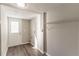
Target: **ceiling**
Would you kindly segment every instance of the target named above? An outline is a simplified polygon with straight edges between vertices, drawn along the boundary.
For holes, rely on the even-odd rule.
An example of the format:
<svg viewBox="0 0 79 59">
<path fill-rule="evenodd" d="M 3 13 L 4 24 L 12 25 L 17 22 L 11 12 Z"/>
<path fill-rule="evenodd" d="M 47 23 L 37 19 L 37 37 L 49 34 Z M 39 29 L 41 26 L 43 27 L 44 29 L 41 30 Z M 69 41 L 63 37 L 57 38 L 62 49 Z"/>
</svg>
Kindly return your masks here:
<svg viewBox="0 0 79 59">
<path fill-rule="evenodd" d="M 49 12 L 51 13 L 52 11 L 53 17 L 61 19 L 65 18 L 65 19 L 69 18 L 67 19 L 71 19 L 75 18 L 73 19 L 78 18 L 79 20 L 79 3 L 26 3 L 26 8 L 21 10 L 26 10 L 31 11 L 37 13 L 46 12 L 50 13 Z M 11 6 L 17 8 L 18 8 L 16 5 L 16 3 L 12 3 L 8 4 L 6 3 L 5 5 Z M 19 9 L 21 9 L 20 7 Z"/>
<path fill-rule="evenodd" d="M 79 3 L 39 3 L 35 4 L 31 3 L 33 4 L 29 4 L 29 9 L 30 9 L 42 12 L 45 11 L 47 12 L 49 18 L 47 19 L 50 20 L 54 21 L 58 20 L 56 21 L 61 20 L 77 20 L 75 19 L 79 20 Z"/>
<path fill-rule="evenodd" d="M 25 3 L 26 6 L 26 8 L 24 8 L 26 10 L 38 11 L 38 12 L 42 12 L 42 11 L 51 11 L 51 10 L 56 10 L 56 9 L 61 10 L 61 9 L 67 9 L 67 8 L 71 8 L 72 7 L 73 9 L 76 8 L 79 9 L 79 4 L 78 3 Z M 16 3 L 3 3 L 4 5 L 7 5 L 12 7 L 20 8 L 16 6 Z M 21 8 L 20 9 L 21 9 Z"/>
<path fill-rule="evenodd" d="M 39 13 L 39 12 L 45 12 L 45 11 L 48 12 L 48 11 L 57 11 L 58 12 L 58 11 L 60 12 L 61 10 L 62 12 L 64 11 L 65 13 L 66 11 L 72 11 L 74 12 L 79 10 L 79 4 L 78 3 L 25 3 L 26 6 L 26 8 L 23 9 L 23 10 L 28 10 L 28 11 L 38 12 Z M 22 8 L 20 8 L 16 6 L 16 3 L 5 3 L 5 5 L 11 6 L 11 7 L 15 7 L 16 8 L 22 9 Z M 74 10 L 76 10 L 74 11 Z"/>
</svg>

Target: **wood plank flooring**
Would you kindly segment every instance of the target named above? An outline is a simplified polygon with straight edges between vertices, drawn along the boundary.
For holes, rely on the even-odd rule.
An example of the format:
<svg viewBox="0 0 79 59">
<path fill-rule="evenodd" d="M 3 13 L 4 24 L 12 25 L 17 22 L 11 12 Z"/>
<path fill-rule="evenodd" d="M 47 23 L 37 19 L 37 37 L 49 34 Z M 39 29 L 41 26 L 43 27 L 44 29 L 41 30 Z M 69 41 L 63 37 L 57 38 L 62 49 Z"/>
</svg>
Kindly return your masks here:
<svg viewBox="0 0 79 59">
<path fill-rule="evenodd" d="M 7 56 L 43 56 L 43 55 L 38 49 L 32 48 L 32 45 L 28 44 L 23 44 L 25 45 L 20 45 L 12 47 L 9 47 L 8 49 Z"/>
</svg>

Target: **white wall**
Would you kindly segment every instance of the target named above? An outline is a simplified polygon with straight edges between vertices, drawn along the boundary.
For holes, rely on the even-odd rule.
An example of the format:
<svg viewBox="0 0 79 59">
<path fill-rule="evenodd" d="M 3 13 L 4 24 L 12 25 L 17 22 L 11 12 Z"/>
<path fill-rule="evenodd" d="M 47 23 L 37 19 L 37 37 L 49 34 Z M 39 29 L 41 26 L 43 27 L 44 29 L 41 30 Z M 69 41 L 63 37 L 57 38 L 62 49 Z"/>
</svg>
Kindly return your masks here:
<svg viewBox="0 0 79 59">
<path fill-rule="evenodd" d="M 53 14 L 53 11 L 49 11 L 51 12 L 48 12 L 47 17 L 47 52 L 49 55 L 56 56 L 75 56 L 79 55 L 79 19 L 75 18 L 72 18 L 72 16 L 71 12 L 67 12 L 66 10 L 66 14 L 64 11 L 65 14 L 62 15 L 70 15 L 66 18 L 67 17 L 62 17 L 60 12 L 59 10 L 60 15 L 58 17 L 58 12 L 54 12 Z M 62 18 L 64 19 L 61 19 Z"/>
<path fill-rule="evenodd" d="M 36 27 L 35 23 L 36 25 L 36 18 L 33 18 L 30 23 L 31 25 L 31 44 L 34 45 L 35 45 L 35 39 L 34 41 L 35 38 L 34 34 Z"/>
<path fill-rule="evenodd" d="M 7 22 L 7 18 L 5 10 L 6 10 L 2 5 L 1 8 L 1 55 L 6 55 L 7 49 L 8 49 L 7 44 L 7 40 L 8 38 L 7 33 L 8 35 L 7 29 L 8 31 Z"/>
<path fill-rule="evenodd" d="M 30 28 L 30 20 L 23 19 L 22 22 L 22 44 L 25 44 L 30 42 L 31 31 Z"/>
<path fill-rule="evenodd" d="M 42 23 L 43 25 L 42 21 L 41 14 L 31 20 L 31 31 L 32 35 L 31 36 L 31 42 L 34 46 L 35 42 L 36 39 L 37 44 L 37 48 L 41 50 L 42 52 L 43 50 L 43 34 L 42 30 L 43 28 Z M 35 37 L 36 34 L 37 37 Z"/>
</svg>

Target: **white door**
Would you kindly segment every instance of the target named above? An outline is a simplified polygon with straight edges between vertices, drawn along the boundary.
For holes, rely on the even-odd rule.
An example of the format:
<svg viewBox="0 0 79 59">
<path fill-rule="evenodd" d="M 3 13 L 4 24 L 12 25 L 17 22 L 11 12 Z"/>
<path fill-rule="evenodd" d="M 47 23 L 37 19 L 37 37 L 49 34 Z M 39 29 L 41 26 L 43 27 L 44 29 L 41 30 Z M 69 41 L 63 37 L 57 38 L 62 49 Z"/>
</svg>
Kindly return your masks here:
<svg viewBox="0 0 79 59">
<path fill-rule="evenodd" d="M 13 18 L 9 17 L 8 20 L 8 47 L 13 46 L 19 45 L 21 42 L 22 37 L 21 30 L 21 19 Z"/>
</svg>

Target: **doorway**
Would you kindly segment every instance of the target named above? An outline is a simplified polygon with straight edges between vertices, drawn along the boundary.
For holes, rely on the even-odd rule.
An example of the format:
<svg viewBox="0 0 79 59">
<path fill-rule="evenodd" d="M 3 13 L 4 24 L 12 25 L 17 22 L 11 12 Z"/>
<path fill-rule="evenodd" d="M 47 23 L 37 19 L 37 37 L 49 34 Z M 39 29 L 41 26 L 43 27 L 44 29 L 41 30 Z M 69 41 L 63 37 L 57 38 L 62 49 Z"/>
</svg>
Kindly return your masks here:
<svg viewBox="0 0 79 59">
<path fill-rule="evenodd" d="M 42 19 L 46 19 L 41 17 L 42 16 L 44 17 L 44 13 L 43 15 L 37 15 L 39 16 L 35 17 L 30 20 L 26 21 L 26 19 L 17 18 L 9 17 L 8 18 L 8 47 L 17 46 L 17 45 L 21 45 L 29 43 L 34 47 L 35 50 L 35 48 L 38 49 L 40 52 L 41 50 L 42 55 L 44 52 L 46 53 L 46 50 L 45 49 L 47 48 L 43 46 L 47 46 L 44 44 L 46 43 L 45 38 L 46 40 L 45 36 L 46 38 L 44 31 L 45 33 L 45 29 L 43 27 L 46 25 L 44 24 L 43 24 L 45 20 Z"/>
</svg>

